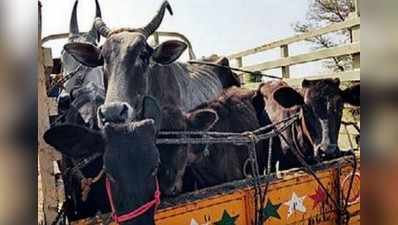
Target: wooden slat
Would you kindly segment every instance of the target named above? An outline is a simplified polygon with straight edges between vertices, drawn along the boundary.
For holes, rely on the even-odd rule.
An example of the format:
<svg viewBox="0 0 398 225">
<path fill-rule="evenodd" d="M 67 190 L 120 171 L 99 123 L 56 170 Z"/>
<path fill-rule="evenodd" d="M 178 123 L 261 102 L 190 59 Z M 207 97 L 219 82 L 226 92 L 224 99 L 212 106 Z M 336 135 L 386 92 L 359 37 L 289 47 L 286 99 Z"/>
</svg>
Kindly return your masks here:
<svg viewBox="0 0 398 225">
<path fill-rule="evenodd" d="M 353 54 L 360 52 L 360 43 L 358 42 L 356 43 L 348 44 L 331 48 L 322 49 L 312 52 L 289 57 L 267 62 L 245 67 L 242 69 L 253 71 L 263 71 L 277 68 L 285 66 L 289 66 L 299 64 L 311 62 L 334 57 Z"/>
<path fill-rule="evenodd" d="M 352 81 L 359 81 L 360 79 L 360 70 L 352 70 L 354 71 L 350 71 L 338 73 L 325 74 L 319 75 L 306 75 L 299 78 L 292 78 L 284 79 L 289 85 L 297 87 L 297 86 L 301 86 L 301 83 L 303 79 L 313 80 L 318 79 L 335 78 L 339 78 L 341 82 Z M 262 82 L 251 82 L 253 83 L 248 83 L 244 85 L 244 87 L 249 89 L 256 90 L 261 83 Z"/>
<path fill-rule="evenodd" d="M 43 194 L 44 200 L 43 198 L 44 213 L 46 221 L 46 224 L 51 224 L 54 220 L 56 218 L 58 206 L 56 187 L 55 182 L 55 178 L 53 172 L 53 160 L 57 159 L 55 151 L 49 146 L 44 142 L 43 137 L 44 132 L 49 128 L 48 108 L 47 99 L 47 95 L 45 81 L 45 77 L 44 68 L 40 60 L 38 63 L 38 146 L 39 164 L 40 168 L 42 185 Z M 39 57 L 41 60 L 41 50 L 39 50 Z"/>
<path fill-rule="evenodd" d="M 285 45 L 281 46 L 281 56 L 282 58 L 286 58 L 289 57 L 289 50 L 288 45 Z M 282 69 L 282 77 L 285 78 L 289 78 L 290 76 L 290 67 L 288 66 L 283 66 Z"/>
<path fill-rule="evenodd" d="M 41 5 L 39 1 L 38 13 L 39 17 L 38 48 L 37 67 L 38 79 L 37 83 L 38 105 L 38 155 L 40 171 L 43 196 L 43 208 L 46 224 L 52 224 L 56 217 L 58 209 L 57 192 L 55 181 L 53 163 L 54 160 L 60 159 L 60 155 L 55 152 L 54 149 L 47 145 L 43 139 L 43 134 L 49 127 L 48 107 L 46 85 L 45 66 L 52 63 L 52 59 L 46 63 L 44 58 L 48 53 L 43 53 L 43 49 L 41 46 L 41 9 Z"/>
<path fill-rule="evenodd" d="M 289 85 L 294 86 L 301 86 L 301 83 L 303 79 L 312 80 L 318 79 L 335 78 L 339 78 L 341 82 L 350 81 L 359 81 L 360 79 L 360 70 L 354 70 L 352 71 L 351 71 L 336 73 L 320 75 L 312 76 L 304 76 L 301 78 L 293 78 L 283 80 L 286 81 Z"/>
<path fill-rule="evenodd" d="M 53 98 L 48 98 L 48 104 L 49 114 L 50 116 L 54 116 L 58 115 L 58 105 L 57 100 L 54 96 Z"/>
<path fill-rule="evenodd" d="M 360 27 L 358 26 L 354 26 L 352 29 L 352 36 L 353 40 L 351 41 L 355 42 L 360 41 Z M 359 69 L 360 67 L 360 53 L 355 53 L 357 54 L 353 54 L 352 57 L 353 68 L 355 69 Z"/>
<path fill-rule="evenodd" d="M 230 59 L 242 57 L 254 54 L 279 47 L 308 39 L 319 36 L 325 34 L 338 31 L 343 29 L 352 27 L 360 24 L 360 18 L 354 17 L 343 22 L 332 24 L 317 30 L 311 31 L 294 36 L 286 39 L 280 40 L 273 42 L 254 48 L 230 55 L 228 58 Z"/>
<path fill-rule="evenodd" d="M 354 2 L 355 12 L 356 16 L 360 17 L 360 11 L 359 0 L 354 0 Z"/>
</svg>

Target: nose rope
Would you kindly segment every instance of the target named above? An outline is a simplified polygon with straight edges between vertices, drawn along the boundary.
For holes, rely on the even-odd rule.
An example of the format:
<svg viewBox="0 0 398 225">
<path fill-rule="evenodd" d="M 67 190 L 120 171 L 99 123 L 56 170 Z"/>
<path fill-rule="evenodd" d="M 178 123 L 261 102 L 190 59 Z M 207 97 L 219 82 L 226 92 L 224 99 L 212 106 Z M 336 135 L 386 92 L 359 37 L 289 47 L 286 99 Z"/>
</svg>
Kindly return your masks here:
<svg viewBox="0 0 398 225">
<path fill-rule="evenodd" d="M 101 170 L 98 174 L 98 175 L 93 178 L 83 178 L 81 182 L 81 187 L 82 191 L 81 195 L 83 196 L 81 198 L 84 203 L 87 200 L 89 192 L 90 192 L 92 184 L 96 183 L 97 182 L 101 179 L 105 171 L 106 170 L 102 169 Z"/>
<path fill-rule="evenodd" d="M 135 219 L 136 218 L 147 212 L 147 211 L 153 207 L 156 209 L 160 203 L 160 191 L 159 184 L 157 178 L 158 177 L 155 177 L 155 181 L 156 187 L 153 200 L 150 201 L 136 209 L 127 213 L 121 215 L 117 215 L 116 210 L 112 196 L 111 185 L 111 183 L 108 177 L 106 177 L 106 189 L 109 201 L 111 206 L 112 212 L 112 218 L 114 222 L 118 224 Z"/>
</svg>

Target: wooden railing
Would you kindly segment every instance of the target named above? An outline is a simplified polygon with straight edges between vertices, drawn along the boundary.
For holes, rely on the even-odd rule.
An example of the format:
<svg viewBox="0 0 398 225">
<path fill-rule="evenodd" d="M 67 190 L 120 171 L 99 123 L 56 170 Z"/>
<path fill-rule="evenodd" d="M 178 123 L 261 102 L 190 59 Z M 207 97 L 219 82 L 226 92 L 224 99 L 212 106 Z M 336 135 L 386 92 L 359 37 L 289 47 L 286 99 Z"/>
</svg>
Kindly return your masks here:
<svg viewBox="0 0 398 225">
<path fill-rule="evenodd" d="M 360 21 L 359 12 L 354 12 L 345 22 L 334 23 L 322 28 L 293 36 L 285 39 L 269 43 L 253 48 L 229 55 L 228 57 L 234 66 L 240 68 L 251 71 L 265 71 L 273 69 L 281 68 L 282 77 L 294 83 L 295 79 L 290 79 L 290 67 L 294 65 L 303 64 L 311 62 L 318 61 L 335 57 L 348 55 L 352 55 L 353 61 L 353 70 L 321 76 L 310 76 L 310 78 L 333 77 L 338 77 L 344 80 L 360 80 L 360 42 L 359 38 L 360 32 Z M 330 33 L 340 31 L 340 30 L 349 29 L 352 33 L 352 42 L 350 43 L 334 47 L 321 49 L 308 53 L 291 56 L 289 54 L 289 45 Z M 272 50 L 280 47 L 281 53 L 281 57 L 274 60 L 251 65 L 244 65 L 244 57 L 250 56 Z"/>
</svg>

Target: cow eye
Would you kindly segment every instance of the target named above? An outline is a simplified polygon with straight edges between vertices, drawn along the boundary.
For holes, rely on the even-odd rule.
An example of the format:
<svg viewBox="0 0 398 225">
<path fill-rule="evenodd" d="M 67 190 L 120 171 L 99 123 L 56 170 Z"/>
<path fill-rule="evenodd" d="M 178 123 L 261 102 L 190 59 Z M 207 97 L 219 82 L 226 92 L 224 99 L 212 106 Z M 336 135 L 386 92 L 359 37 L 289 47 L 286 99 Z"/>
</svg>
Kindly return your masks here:
<svg viewBox="0 0 398 225">
<path fill-rule="evenodd" d="M 151 175 L 153 176 L 157 176 L 158 170 L 158 168 L 160 167 L 156 166 L 152 169 L 152 171 Z"/>
<path fill-rule="evenodd" d="M 331 101 L 327 101 L 327 111 L 331 111 L 332 109 L 332 102 Z"/>
</svg>

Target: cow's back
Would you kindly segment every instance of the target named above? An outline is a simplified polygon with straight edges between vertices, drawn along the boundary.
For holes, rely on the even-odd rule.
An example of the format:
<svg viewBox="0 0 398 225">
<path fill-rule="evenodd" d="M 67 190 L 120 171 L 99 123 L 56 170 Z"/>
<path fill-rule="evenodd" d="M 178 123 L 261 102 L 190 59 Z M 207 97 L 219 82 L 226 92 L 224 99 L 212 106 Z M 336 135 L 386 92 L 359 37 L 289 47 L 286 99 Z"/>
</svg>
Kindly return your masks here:
<svg viewBox="0 0 398 225">
<path fill-rule="evenodd" d="M 207 102 L 214 99 L 222 93 L 223 89 L 237 82 L 228 81 L 227 85 L 222 83 L 225 79 L 221 79 L 221 76 L 233 76 L 226 74 L 221 74 L 226 69 L 221 70 L 217 68 L 213 68 L 208 66 L 199 66 L 187 63 L 176 62 L 168 65 L 163 66 L 158 64 L 153 65 L 148 74 L 150 87 L 149 94 L 158 99 L 161 105 L 175 105 L 180 107 L 184 111 L 188 111 L 203 103 Z"/>
</svg>

